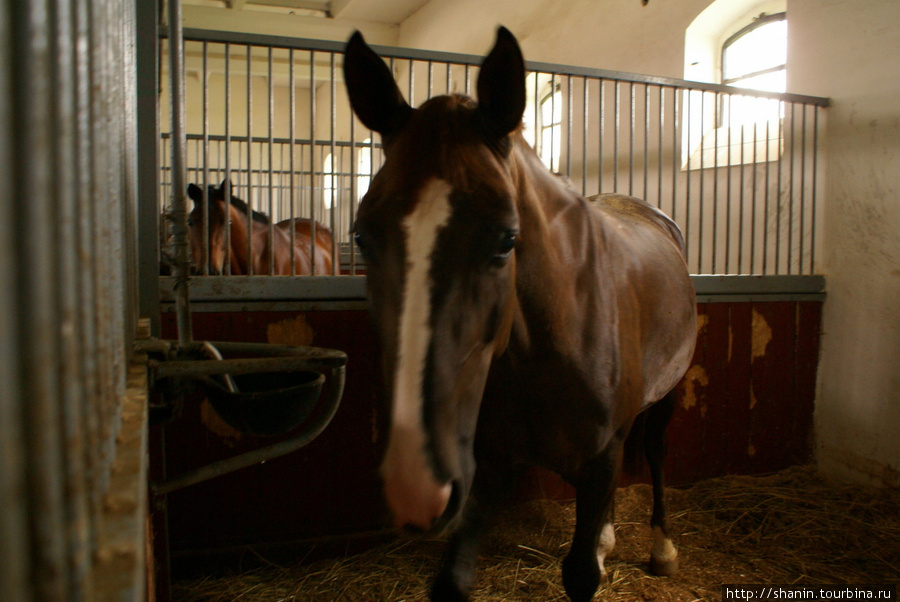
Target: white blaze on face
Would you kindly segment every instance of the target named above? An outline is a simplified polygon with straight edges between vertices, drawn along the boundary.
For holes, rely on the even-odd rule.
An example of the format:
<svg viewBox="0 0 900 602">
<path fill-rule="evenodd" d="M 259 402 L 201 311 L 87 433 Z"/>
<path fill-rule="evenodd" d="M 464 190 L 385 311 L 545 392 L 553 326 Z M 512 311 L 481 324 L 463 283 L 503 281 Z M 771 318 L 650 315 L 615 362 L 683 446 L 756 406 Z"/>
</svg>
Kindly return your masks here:
<svg viewBox="0 0 900 602">
<path fill-rule="evenodd" d="M 426 442 L 422 413 L 423 404 L 422 387 L 428 351 L 431 341 L 431 257 L 439 234 L 452 216 L 449 198 L 452 188 L 445 180 L 434 179 L 426 184 L 414 209 L 402 222 L 406 238 L 406 269 L 398 336 L 398 352 L 392 408 L 392 422 L 388 446 L 381 470 L 385 483 L 385 494 L 399 527 L 410 523 L 427 530 L 446 508 L 451 492 L 450 483 L 439 483 L 430 468 L 424 447 Z"/>
</svg>

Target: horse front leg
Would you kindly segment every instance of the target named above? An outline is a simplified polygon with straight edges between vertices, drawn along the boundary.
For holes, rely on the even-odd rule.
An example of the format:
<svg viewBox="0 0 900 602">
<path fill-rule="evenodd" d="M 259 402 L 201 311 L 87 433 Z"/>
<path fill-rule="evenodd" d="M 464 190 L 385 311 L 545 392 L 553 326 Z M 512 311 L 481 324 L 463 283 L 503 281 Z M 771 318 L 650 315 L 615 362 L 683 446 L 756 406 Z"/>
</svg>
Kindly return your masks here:
<svg viewBox="0 0 900 602">
<path fill-rule="evenodd" d="M 571 550 L 564 560 L 562 569 L 564 586 L 567 594 L 573 602 L 587 602 L 592 599 L 606 571 L 604 561 L 615 545 L 614 520 L 614 496 L 621 466 L 622 442 L 615 440 L 604 452 L 586 465 L 576 482 L 576 523 Z"/>
<path fill-rule="evenodd" d="M 443 556 L 442 563 L 431 589 L 431 600 L 435 602 L 468 601 L 475 582 L 475 573 L 481 533 L 488 527 L 497 513 L 510 499 L 513 488 L 522 472 L 521 467 L 504 462 L 496 463 L 481 462 L 476 471 L 471 492 L 463 509 L 460 521 L 449 540 Z"/>
</svg>

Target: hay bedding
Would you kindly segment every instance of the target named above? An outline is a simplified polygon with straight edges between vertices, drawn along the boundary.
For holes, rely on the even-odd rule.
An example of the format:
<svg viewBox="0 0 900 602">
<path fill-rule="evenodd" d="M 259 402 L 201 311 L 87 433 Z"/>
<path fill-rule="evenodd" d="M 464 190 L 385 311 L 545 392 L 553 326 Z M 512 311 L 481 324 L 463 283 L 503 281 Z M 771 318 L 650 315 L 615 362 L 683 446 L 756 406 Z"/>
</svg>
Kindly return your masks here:
<svg viewBox="0 0 900 602">
<path fill-rule="evenodd" d="M 672 601 L 721 600 L 721 583 L 811 584 L 900 583 L 900 493 L 833 485 L 808 468 L 796 468 L 765 477 L 726 477 L 702 482 L 689 489 L 668 491 L 676 545 L 680 550 L 681 570 L 673 579 L 648 576 L 650 487 L 638 484 L 617 491 L 617 547 L 606 563 L 610 574 L 595 599 L 614 601 L 649 600 Z M 423 600 L 444 544 L 435 539 L 410 539 L 390 543 L 348 558 L 286 567 L 270 567 L 238 575 L 212 577 L 175 584 L 175 600 L 304 601 L 402 601 Z M 505 514 L 487 537 L 479 565 L 475 600 L 567 600 L 561 585 L 560 565 L 568 547 L 574 523 L 574 505 L 542 500 L 525 503 Z"/>
</svg>

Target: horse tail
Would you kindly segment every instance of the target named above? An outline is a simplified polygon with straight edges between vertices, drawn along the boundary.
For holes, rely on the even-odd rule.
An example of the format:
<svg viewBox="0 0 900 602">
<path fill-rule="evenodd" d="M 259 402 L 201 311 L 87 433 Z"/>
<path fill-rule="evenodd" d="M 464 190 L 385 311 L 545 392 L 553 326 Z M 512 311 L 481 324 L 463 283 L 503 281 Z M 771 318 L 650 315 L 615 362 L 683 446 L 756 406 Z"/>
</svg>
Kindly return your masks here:
<svg viewBox="0 0 900 602">
<path fill-rule="evenodd" d="M 634 476 L 642 476 L 644 465 L 643 459 L 645 455 L 649 461 L 653 462 L 658 455 L 654 450 L 664 449 L 666 445 L 666 430 L 675 408 L 677 400 L 674 388 L 660 400 L 646 408 L 635 418 L 624 444 L 623 455 L 623 470 Z"/>
</svg>

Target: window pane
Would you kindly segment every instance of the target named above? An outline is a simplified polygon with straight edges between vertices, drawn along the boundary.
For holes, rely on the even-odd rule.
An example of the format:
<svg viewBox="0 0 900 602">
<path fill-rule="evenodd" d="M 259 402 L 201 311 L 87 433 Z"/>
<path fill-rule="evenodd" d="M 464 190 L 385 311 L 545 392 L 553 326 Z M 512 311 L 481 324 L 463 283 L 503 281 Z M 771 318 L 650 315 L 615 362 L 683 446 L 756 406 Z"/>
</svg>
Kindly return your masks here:
<svg viewBox="0 0 900 602">
<path fill-rule="evenodd" d="M 739 78 L 744 75 L 780 66 L 786 64 L 787 50 L 787 20 L 773 22 L 757 27 L 736 40 L 725 49 L 723 71 L 725 80 Z"/>
</svg>

